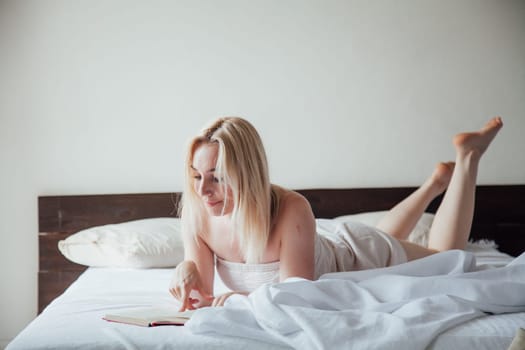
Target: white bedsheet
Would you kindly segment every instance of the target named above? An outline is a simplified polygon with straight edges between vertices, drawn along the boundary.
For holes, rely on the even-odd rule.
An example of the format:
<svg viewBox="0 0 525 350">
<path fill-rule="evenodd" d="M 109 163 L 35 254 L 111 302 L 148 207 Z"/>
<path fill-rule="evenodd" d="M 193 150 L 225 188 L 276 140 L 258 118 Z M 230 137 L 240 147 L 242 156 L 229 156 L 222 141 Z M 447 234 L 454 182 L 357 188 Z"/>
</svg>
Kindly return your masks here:
<svg viewBox="0 0 525 350">
<path fill-rule="evenodd" d="M 219 337 L 207 335 L 197 335 L 190 333 L 186 327 L 177 326 L 143 327 L 104 321 L 102 317 L 109 312 L 128 307 L 173 304 L 177 303 L 169 293 L 167 287 L 172 274 L 172 269 L 151 269 L 143 270 L 107 268 L 88 268 L 64 294 L 56 299 L 27 327 L 8 345 L 7 350 L 18 350 L 47 349 L 51 350 L 72 349 L 220 349 L 256 350 L 283 349 L 279 346 L 271 346 L 265 342 L 242 338 Z"/>
<path fill-rule="evenodd" d="M 280 341 L 272 339 L 267 342 L 263 338 L 235 337 L 213 334 L 195 334 L 189 331 L 189 327 L 175 327 L 171 326 L 146 328 L 103 321 L 102 315 L 120 308 L 140 306 L 171 304 L 176 303 L 166 289 L 172 273 L 172 269 L 152 269 L 144 270 L 101 268 L 89 268 L 63 295 L 56 299 L 27 327 L 8 345 L 7 350 L 56 349 L 238 349 L 275 349 L 290 348 Z M 431 345 L 430 349 L 472 348 L 479 349 L 505 349 L 511 341 L 518 326 L 525 327 L 525 313 L 516 313 L 481 317 L 452 328 L 440 335 Z M 475 255 L 483 258 L 478 262 L 494 265 L 505 265 L 511 258 L 492 249 L 478 249 Z M 225 327 L 237 328 L 238 320 L 225 319 L 219 322 Z M 354 327 L 347 327 L 344 331 L 347 336 Z M 248 329 L 253 325 L 242 323 L 243 329 Z M 219 282 L 215 289 L 225 289 Z"/>
<path fill-rule="evenodd" d="M 185 327 L 197 334 L 215 334 L 256 339 L 290 346 L 297 349 L 425 349 L 441 332 L 468 321 L 491 314 L 525 312 L 525 253 L 506 266 L 492 269 L 480 269 L 476 267 L 474 255 L 463 251 L 449 251 L 404 264 L 382 269 L 329 274 L 315 282 L 293 278 L 284 283 L 261 286 L 248 297 L 236 296 L 229 299 L 225 308 L 198 310 Z M 464 344 L 453 344 L 457 348 L 464 348 Z"/>
</svg>

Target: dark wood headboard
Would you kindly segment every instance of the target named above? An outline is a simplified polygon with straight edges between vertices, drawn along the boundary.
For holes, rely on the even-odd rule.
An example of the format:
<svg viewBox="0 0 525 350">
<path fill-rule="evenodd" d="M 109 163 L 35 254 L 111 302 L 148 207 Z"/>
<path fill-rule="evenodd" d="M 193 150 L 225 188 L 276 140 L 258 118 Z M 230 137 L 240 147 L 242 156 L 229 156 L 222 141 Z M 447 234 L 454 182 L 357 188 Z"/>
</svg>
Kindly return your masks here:
<svg viewBox="0 0 525 350">
<path fill-rule="evenodd" d="M 180 193 L 156 193 L 149 194 L 80 195 L 76 196 L 42 196 L 38 198 L 39 214 L 39 271 L 38 275 L 39 291 L 39 312 L 68 287 L 87 267 L 66 260 L 59 251 L 57 245 L 58 241 L 82 229 L 100 225 L 154 217 L 173 217 L 177 215 L 177 208 Z M 500 185 L 496 186 L 478 186 L 476 194 L 476 208 L 471 236 L 475 239 L 483 238 L 494 240 L 502 251 L 515 255 L 525 251 L 525 185 Z M 412 187 L 393 188 L 327 189 L 298 190 L 310 201 L 314 213 L 317 218 L 331 218 L 342 215 L 368 211 L 387 210 L 416 189 Z M 427 212 L 435 212 L 441 198 L 437 198 L 428 208 Z"/>
</svg>

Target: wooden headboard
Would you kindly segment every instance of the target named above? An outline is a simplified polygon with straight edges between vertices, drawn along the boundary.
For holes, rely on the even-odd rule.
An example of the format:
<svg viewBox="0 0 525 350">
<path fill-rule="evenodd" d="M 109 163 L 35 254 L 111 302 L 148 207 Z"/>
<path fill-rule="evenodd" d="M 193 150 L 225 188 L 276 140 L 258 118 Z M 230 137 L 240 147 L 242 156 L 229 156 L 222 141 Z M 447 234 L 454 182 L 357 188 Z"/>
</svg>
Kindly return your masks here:
<svg viewBox="0 0 525 350">
<path fill-rule="evenodd" d="M 39 292 L 39 312 L 66 289 L 86 268 L 65 259 L 59 251 L 57 245 L 58 241 L 82 229 L 100 225 L 154 217 L 176 217 L 180 193 L 157 193 L 150 194 L 81 195 L 75 196 L 42 196 L 38 198 L 39 214 L 39 270 L 38 274 Z M 476 194 L 476 207 L 471 237 L 475 239 L 483 238 L 494 240 L 502 251 L 515 255 L 525 251 L 525 185 L 500 185 L 496 186 L 478 186 Z M 393 188 L 327 189 L 298 190 L 310 201 L 314 213 L 317 218 L 331 218 L 342 215 L 368 211 L 387 210 L 416 189 L 412 187 Z M 428 208 L 427 212 L 435 212 L 441 198 L 437 198 Z"/>
</svg>

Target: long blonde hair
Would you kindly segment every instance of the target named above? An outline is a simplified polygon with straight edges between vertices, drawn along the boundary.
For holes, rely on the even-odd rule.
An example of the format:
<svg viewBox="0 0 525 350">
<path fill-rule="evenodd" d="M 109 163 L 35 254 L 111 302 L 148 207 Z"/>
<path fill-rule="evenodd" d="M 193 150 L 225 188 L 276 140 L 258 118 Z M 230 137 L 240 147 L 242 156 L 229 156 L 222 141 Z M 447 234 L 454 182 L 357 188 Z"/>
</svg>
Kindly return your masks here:
<svg viewBox="0 0 525 350">
<path fill-rule="evenodd" d="M 196 237 L 204 229 L 207 218 L 202 200 L 194 190 L 191 168 L 195 151 L 202 144 L 214 143 L 218 145 L 218 154 L 215 168 L 216 176 L 224 187 L 225 195 L 227 187 L 231 188 L 233 198 L 227 198 L 226 202 L 233 199 L 233 209 L 231 216 L 233 233 L 238 240 L 241 253 L 247 263 L 256 263 L 261 261 L 269 238 L 273 217 L 277 211 L 280 191 L 276 191 L 270 182 L 266 155 L 261 138 L 254 127 L 247 120 L 237 117 L 224 117 L 217 120 L 190 141 L 185 166 L 186 177 L 180 214 L 182 221 L 182 229 Z"/>
</svg>

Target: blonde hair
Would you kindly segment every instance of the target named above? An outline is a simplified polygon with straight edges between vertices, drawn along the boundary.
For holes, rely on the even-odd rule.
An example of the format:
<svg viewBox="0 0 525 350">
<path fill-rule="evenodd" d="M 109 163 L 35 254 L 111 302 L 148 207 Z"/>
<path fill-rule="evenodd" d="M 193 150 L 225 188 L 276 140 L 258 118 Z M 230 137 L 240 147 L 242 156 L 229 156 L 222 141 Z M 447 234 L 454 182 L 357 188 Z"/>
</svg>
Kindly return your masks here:
<svg viewBox="0 0 525 350">
<path fill-rule="evenodd" d="M 215 168 L 216 176 L 224 187 L 225 196 L 228 187 L 232 190 L 232 198 L 227 198 L 225 202 L 233 200 L 233 209 L 231 215 L 233 233 L 238 240 L 241 253 L 247 263 L 256 263 L 261 261 L 266 248 L 271 228 L 273 215 L 277 212 L 279 192 L 275 190 L 270 182 L 267 160 L 261 138 L 254 127 L 247 120 L 237 117 L 224 117 L 217 120 L 190 141 L 185 166 L 186 177 L 180 214 L 182 221 L 182 229 L 196 237 L 199 233 L 203 231 L 207 218 L 202 200 L 194 190 L 191 168 L 194 154 L 197 148 L 204 144 L 218 144 L 218 154 Z"/>
</svg>

